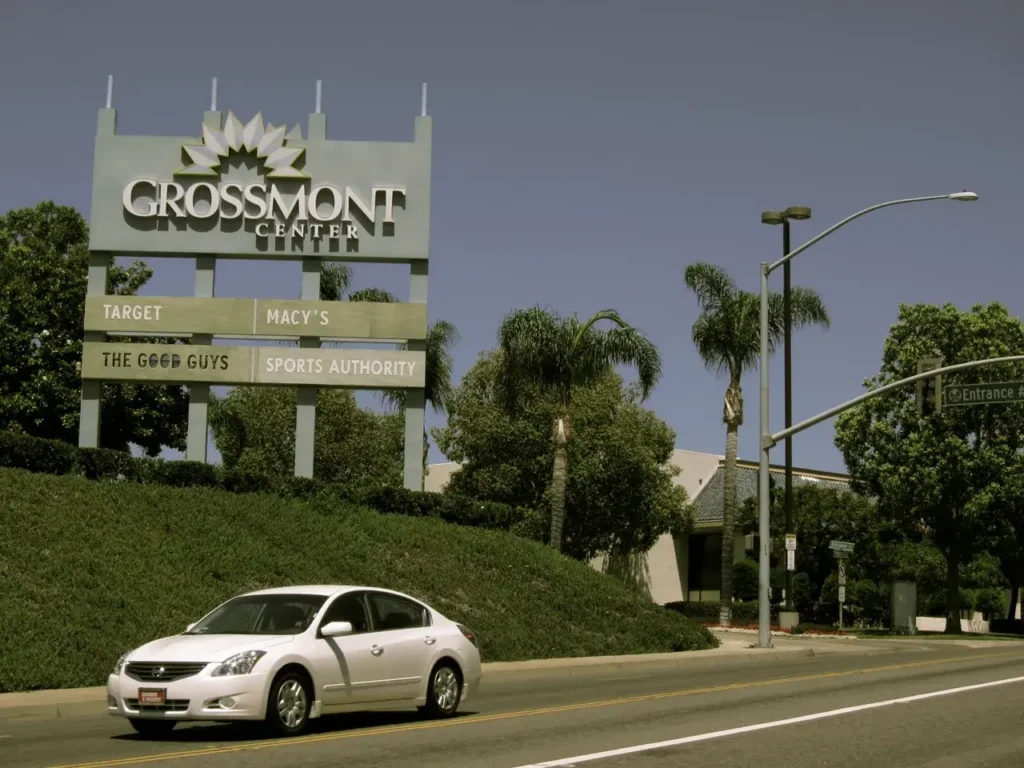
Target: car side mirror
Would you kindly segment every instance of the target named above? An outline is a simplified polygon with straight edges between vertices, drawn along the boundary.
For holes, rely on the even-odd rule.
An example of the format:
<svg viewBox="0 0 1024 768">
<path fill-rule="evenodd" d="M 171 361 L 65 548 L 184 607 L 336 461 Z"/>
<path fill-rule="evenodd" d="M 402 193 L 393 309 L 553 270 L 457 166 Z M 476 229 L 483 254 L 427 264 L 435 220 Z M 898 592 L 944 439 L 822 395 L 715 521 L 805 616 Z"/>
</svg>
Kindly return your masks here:
<svg viewBox="0 0 1024 768">
<path fill-rule="evenodd" d="M 324 637 L 334 637 L 352 634 L 354 631 L 353 625 L 349 622 L 343 621 L 336 621 L 325 624 L 321 629 L 321 635 Z"/>
<path fill-rule="evenodd" d="M 186 633 L 190 631 L 195 627 L 197 623 L 194 622 L 187 625 L 186 629 Z"/>
</svg>

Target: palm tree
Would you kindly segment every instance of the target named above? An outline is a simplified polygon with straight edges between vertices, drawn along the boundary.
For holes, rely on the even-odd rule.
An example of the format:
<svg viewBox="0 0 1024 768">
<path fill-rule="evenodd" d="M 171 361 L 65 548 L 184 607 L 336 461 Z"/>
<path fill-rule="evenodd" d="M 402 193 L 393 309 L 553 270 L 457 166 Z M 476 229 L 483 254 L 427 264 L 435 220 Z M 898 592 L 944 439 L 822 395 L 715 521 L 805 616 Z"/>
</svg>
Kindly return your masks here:
<svg viewBox="0 0 1024 768">
<path fill-rule="evenodd" d="M 721 267 L 705 263 L 695 263 L 685 269 L 685 284 L 696 296 L 701 312 L 692 327 L 692 340 L 706 367 L 716 373 L 729 375 L 724 399 L 723 420 L 726 426 L 726 446 L 724 468 L 724 492 L 721 567 L 721 597 L 720 626 L 729 626 L 731 619 L 734 523 L 736 514 L 738 431 L 743 422 L 743 401 L 741 380 L 744 373 L 756 367 L 760 350 L 760 296 L 738 289 L 730 275 Z M 791 291 L 791 317 L 794 328 L 816 325 L 827 329 L 830 325 L 829 314 L 820 296 L 810 288 L 794 287 Z M 784 336 L 783 295 L 772 292 L 769 297 L 769 354 L 773 353 Z"/>
<path fill-rule="evenodd" d="M 565 497 L 567 481 L 567 445 L 572 436 L 572 397 L 574 389 L 593 385 L 616 365 L 627 364 L 637 367 L 641 398 L 646 399 L 660 378 L 661 363 L 657 348 L 643 334 L 628 324 L 613 310 L 599 311 L 583 323 L 574 315 L 564 318 L 552 311 L 536 307 L 508 313 L 497 332 L 502 354 L 499 381 L 508 407 L 515 409 L 522 398 L 520 383 L 533 382 L 556 398 L 556 408 L 553 424 L 554 454 L 551 491 L 550 545 L 560 551 L 565 512 Z M 598 330 L 594 325 L 603 320 L 609 320 L 616 326 L 609 330 Z"/>
</svg>

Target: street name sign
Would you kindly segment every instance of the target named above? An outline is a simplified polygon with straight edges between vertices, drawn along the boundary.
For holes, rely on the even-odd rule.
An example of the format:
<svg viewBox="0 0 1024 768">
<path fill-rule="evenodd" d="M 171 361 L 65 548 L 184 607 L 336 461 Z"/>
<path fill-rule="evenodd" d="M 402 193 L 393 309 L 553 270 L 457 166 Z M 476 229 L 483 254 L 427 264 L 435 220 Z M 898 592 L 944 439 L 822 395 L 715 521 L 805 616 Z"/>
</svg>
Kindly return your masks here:
<svg viewBox="0 0 1024 768">
<path fill-rule="evenodd" d="M 854 544 L 850 542 L 846 542 L 837 540 L 832 540 L 829 544 L 829 549 L 841 552 L 854 552 Z"/>
<path fill-rule="evenodd" d="M 1024 380 L 1015 382 L 1001 382 L 974 384 L 945 384 L 944 406 L 949 407 L 989 404 L 1024 402 Z"/>
</svg>

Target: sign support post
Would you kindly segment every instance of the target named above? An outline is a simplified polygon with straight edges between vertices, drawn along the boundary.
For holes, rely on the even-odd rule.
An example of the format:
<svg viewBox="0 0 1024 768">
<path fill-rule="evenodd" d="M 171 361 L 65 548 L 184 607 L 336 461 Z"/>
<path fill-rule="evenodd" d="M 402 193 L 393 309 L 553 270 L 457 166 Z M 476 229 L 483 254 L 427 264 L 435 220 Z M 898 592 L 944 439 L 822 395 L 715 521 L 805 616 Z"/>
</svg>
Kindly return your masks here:
<svg viewBox="0 0 1024 768">
<path fill-rule="evenodd" d="M 854 543 L 834 540 L 833 540 L 829 542 L 829 547 L 838 561 L 838 592 L 839 614 L 839 630 L 842 631 L 843 627 L 843 613 L 845 601 L 846 577 L 845 560 L 854 549 Z"/>
<path fill-rule="evenodd" d="M 189 397 L 186 448 L 186 459 L 192 461 L 206 462 L 208 454 L 208 429 L 210 384 L 198 383 L 189 386 Z M 198 298 L 213 298 L 215 293 L 216 259 L 212 256 L 198 254 L 195 260 L 194 296 Z M 203 124 L 218 131 L 222 128 L 222 117 L 220 112 L 216 110 L 216 78 L 214 78 L 212 88 L 211 109 L 204 113 Z M 213 336 L 209 334 L 194 334 L 191 343 L 204 345 L 212 343 Z"/>
<path fill-rule="evenodd" d="M 425 389 L 407 390 L 405 401 L 404 470 L 404 488 L 411 490 L 423 490 L 424 482 Z M 410 303 L 427 303 L 428 262 L 418 261 L 410 264 Z M 425 340 L 409 340 L 408 347 L 410 351 L 425 352 Z"/>
<path fill-rule="evenodd" d="M 100 448 L 100 435 L 102 400 L 102 382 L 94 380 L 83 380 L 80 410 L 79 437 L 79 447 Z M 101 296 L 106 295 L 110 261 L 108 254 L 91 252 L 89 258 L 87 285 L 87 296 Z M 93 331 L 85 330 L 84 335 L 84 342 L 105 342 L 107 333 L 101 331 Z M 101 112 L 101 129 L 105 115 Z"/>
<path fill-rule="evenodd" d="M 295 447 L 295 476 L 313 478 L 315 446 L 315 411 L 319 389 L 312 386 L 299 386 L 297 392 Z M 305 300 L 319 300 L 322 263 L 320 258 L 307 258 L 302 261 L 302 275 L 301 298 Z M 321 342 L 318 337 L 302 336 L 299 340 L 299 348 L 320 348 Z"/>
</svg>

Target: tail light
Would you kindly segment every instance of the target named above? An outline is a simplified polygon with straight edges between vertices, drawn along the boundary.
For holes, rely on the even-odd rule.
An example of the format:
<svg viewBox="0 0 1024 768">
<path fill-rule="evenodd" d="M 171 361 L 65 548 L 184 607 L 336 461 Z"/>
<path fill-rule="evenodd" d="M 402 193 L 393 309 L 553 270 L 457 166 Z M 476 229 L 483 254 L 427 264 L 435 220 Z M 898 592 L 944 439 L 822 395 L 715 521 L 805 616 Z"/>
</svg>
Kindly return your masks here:
<svg viewBox="0 0 1024 768">
<path fill-rule="evenodd" d="M 467 627 L 458 623 L 458 628 L 461 632 L 474 646 L 474 647 L 478 647 L 477 639 L 474 633 Z"/>
</svg>

